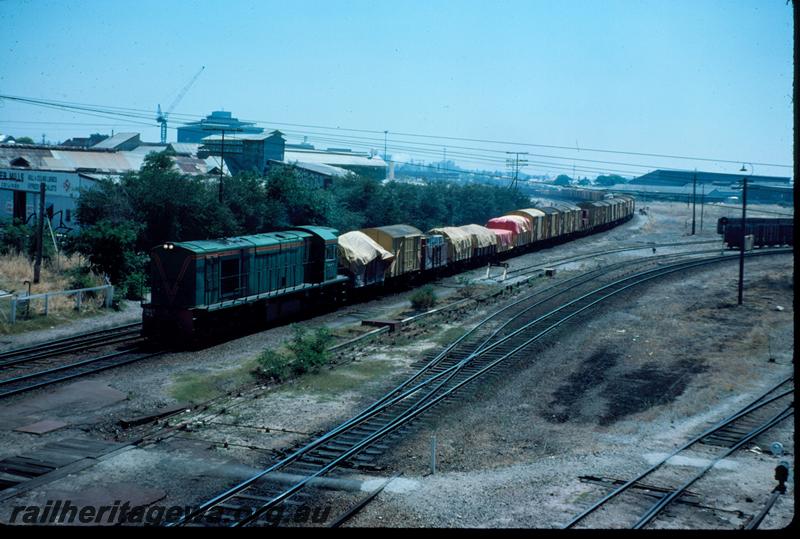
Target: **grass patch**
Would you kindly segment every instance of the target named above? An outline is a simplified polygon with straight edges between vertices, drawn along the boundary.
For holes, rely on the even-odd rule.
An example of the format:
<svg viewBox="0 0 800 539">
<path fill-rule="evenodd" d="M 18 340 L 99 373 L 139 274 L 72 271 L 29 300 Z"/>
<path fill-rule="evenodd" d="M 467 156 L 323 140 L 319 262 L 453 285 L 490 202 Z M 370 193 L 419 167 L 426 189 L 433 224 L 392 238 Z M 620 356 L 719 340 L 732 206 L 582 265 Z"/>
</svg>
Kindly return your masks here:
<svg viewBox="0 0 800 539">
<path fill-rule="evenodd" d="M 276 350 L 271 348 L 264 350 L 256 360 L 256 367 L 252 370 L 255 376 L 266 380 L 283 381 L 294 375 L 301 375 L 307 372 L 318 372 L 321 367 L 330 361 L 328 349 L 331 338 L 329 330 L 323 327 L 310 332 L 298 326 L 294 326 L 294 337 L 280 349 Z"/>
<path fill-rule="evenodd" d="M 25 304 L 18 303 L 16 324 L 9 323 L 11 301 L 9 297 L 0 299 L 0 334 L 16 334 L 28 331 L 44 329 L 71 321 L 92 316 L 98 313 L 104 304 L 103 294 L 89 293 L 84 295 L 80 314 L 75 311 L 75 297 L 56 296 L 49 298 L 48 308 L 49 314 L 44 316 L 44 299 L 35 299 L 30 302 L 29 319 L 24 318 L 28 310 Z M 31 294 L 66 290 L 82 287 L 100 286 L 104 283 L 100 277 L 89 271 L 84 261 L 78 255 L 68 257 L 61 255 L 55 259 L 45 263 L 41 266 L 40 283 L 31 285 Z M 0 290 L 19 294 L 28 292 L 26 280 L 33 281 L 33 264 L 24 254 L 5 254 L 0 257 Z"/>
<path fill-rule="evenodd" d="M 451 344 L 454 341 L 464 335 L 468 331 L 462 326 L 455 326 L 457 327 L 452 327 L 444 331 L 435 337 L 434 341 L 438 344 L 444 346 Z"/>
<path fill-rule="evenodd" d="M 429 285 L 425 285 L 413 293 L 410 298 L 410 302 L 413 309 L 417 311 L 422 311 L 431 309 L 437 302 L 437 298 L 433 286 Z"/>
<path fill-rule="evenodd" d="M 46 329 L 74 321 L 94 317 L 104 310 L 95 306 L 84 300 L 80 313 L 72 309 L 60 311 L 51 311 L 47 316 L 37 313 L 40 309 L 32 305 L 29 319 L 25 319 L 25 307 L 18 306 L 16 324 L 7 323 L 10 311 L 10 304 L 8 300 L 0 299 L 0 335 L 11 335 Z"/>
<path fill-rule="evenodd" d="M 190 402 L 194 404 L 207 401 L 252 381 L 251 371 L 256 367 L 256 359 L 250 359 L 235 368 L 213 373 L 203 372 L 192 372 L 175 375 L 169 392 L 178 402 Z"/>
<path fill-rule="evenodd" d="M 292 394 L 307 394 L 312 393 L 322 400 L 332 400 L 339 397 L 343 393 L 356 390 L 368 381 L 386 374 L 395 369 L 390 361 L 376 360 L 360 361 L 333 369 L 325 370 L 315 373 L 310 373 L 298 378 L 295 383 L 285 389 Z"/>
</svg>

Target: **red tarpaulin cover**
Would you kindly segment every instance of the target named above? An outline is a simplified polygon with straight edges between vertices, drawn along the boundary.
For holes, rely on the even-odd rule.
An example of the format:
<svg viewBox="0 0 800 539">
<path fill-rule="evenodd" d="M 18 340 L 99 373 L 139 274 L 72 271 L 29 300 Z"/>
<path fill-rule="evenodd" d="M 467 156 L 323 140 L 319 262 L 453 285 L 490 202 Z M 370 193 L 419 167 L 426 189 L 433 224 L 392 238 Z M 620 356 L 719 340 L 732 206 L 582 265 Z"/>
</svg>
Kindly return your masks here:
<svg viewBox="0 0 800 539">
<path fill-rule="evenodd" d="M 502 250 L 506 250 L 513 247 L 514 243 L 513 238 L 513 234 L 510 230 L 498 229 L 491 229 L 497 237 L 498 243 L 498 247 L 502 247 L 501 251 Z"/>
<path fill-rule="evenodd" d="M 529 221 L 523 217 L 514 215 L 509 216 L 505 216 L 493 218 L 489 220 L 486 226 L 491 229 L 507 230 L 512 232 L 515 236 L 521 233 L 530 231 Z"/>
</svg>

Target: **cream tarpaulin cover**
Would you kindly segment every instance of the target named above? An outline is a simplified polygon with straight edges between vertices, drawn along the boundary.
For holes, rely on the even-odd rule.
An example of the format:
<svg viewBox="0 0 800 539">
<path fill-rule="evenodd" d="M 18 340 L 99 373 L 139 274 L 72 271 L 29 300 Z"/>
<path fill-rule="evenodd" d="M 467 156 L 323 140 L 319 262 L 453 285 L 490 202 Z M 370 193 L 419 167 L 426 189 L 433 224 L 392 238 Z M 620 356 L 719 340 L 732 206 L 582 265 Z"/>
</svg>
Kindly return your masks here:
<svg viewBox="0 0 800 539">
<path fill-rule="evenodd" d="M 449 255 L 448 259 L 452 262 L 463 260 L 471 257 L 472 253 L 472 239 L 470 233 L 463 230 L 459 227 L 442 227 L 431 229 L 427 234 L 436 234 L 443 235 L 446 239 L 449 247 Z"/>
<path fill-rule="evenodd" d="M 340 235 L 338 238 L 339 251 L 341 256 L 347 264 L 350 270 L 357 274 L 361 273 L 369 263 L 379 259 L 388 267 L 395 258 L 393 254 L 387 251 L 367 235 L 359 231 L 353 231 Z"/>
<path fill-rule="evenodd" d="M 474 247 L 480 249 L 495 246 L 497 241 L 497 236 L 491 229 L 475 224 L 469 224 L 459 227 L 459 228 L 469 234 L 475 242 Z"/>
</svg>

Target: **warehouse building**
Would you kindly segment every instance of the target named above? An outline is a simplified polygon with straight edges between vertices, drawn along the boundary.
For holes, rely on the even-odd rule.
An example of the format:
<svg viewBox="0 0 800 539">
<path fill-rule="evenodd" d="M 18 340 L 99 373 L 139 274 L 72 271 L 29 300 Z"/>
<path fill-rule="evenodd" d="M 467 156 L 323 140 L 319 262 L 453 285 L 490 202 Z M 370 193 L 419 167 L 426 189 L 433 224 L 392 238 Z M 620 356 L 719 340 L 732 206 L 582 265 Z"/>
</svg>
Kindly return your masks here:
<svg viewBox="0 0 800 539">
<path fill-rule="evenodd" d="M 143 144 L 128 151 L 94 147 L 87 148 L 14 144 L 0 145 L 0 224 L 14 221 L 32 223 L 38 211 L 38 195 L 41 183 L 45 183 L 46 197 L 45 209 L 53 230 L 67 232 L 78 227 L 74 214 L 81 190 L 93 188 L 101 178 L 117 178 L 125 172 L 139 171 L 147 154 L 162 149 L 160 145 Z M 213 161 L 205 161 L 188 155 L 177 155 L 172 157 L 175 167 L 184 174 L 199 175 L 213 173 Z M 123 137 L 122 145 L 130 147 L 128 142 L 131 137 Z"/>
<path fill-rule="evenodd" d="M 300 171 L 324 185 L 328 185 L 331 178 L 346 174 L 340 171 L 346 171 L 375 179 L 385 179 L 387 171 L 387 164 L 382 158 L 363 152 L 354 152 L 348 149 L 338 149 L 318 150 L 309 145 L 287 145 L 283 133 L 276 130 L 269 133 L 246 135 L 237 134 L 233 135 L 210 135 L 202 139 L 203 143 L 197 153 L 198 157 L 205 159 L 211 156 L 224 157 L 225 171 L 233 175 L 243 172 L 253 172 L 257 174 L 267 174 L 270 168 L 279 164 L 297 166 Z"/>
<path fill-rule="evenodd" d="M 790 177 L 765 176 L 741 174 L 730 174 L 699 171 L 673 170 L 660 170 L 650 172 L 623 184 L 619 184 L 603 188 L 604 190 L 634 195 L 647 199 L 678 200 L 685 201 L 696 192 L 696 196 L 708 202 L 737 202 L 741 196 L 741 183 L 743 178 L 748 177 L 748 201 L 754 203 L 793 205 L 793 184 Z"/>
<path fill-rule="evenodd" d="M 741 182 L 746 175 L 749 184 L 761 184 L 777 186 L 789 186 L 792 178 L 786 177 L 764 176 L 751 176 L 746 173 L 732 174 L 682 170 L 671 170 L 657 169 L 632 180 L 627 185 L 667 185 L 680 186 L 691 184 L 696 180 L 698 185 L 705 184 L 728 186 Z"/>
<path fill-rule="evenodd" d="M 177 128 L 177 142 L 182 143 L 199 143 L 211 133 L 225 131 L 242 135 L 256 135 L 261 134 L 265 131 L 257 126 L 252 122 L 244 122 L 232 116 L 231 112 L 221 111 L 214 111 L 202 120 L 195 122 L 189 123 Z"/>
</svg>

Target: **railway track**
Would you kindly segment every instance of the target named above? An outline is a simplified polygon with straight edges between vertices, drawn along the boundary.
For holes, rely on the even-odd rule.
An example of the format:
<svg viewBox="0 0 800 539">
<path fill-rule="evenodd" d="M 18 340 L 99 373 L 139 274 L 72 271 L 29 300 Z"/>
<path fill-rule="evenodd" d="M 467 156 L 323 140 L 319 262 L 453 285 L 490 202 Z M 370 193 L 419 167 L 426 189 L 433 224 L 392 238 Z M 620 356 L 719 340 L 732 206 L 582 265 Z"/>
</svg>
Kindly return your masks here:
<svg viewBox="0 0 800 539">
<path fill-rule="evenodd" d="M 141 323 L 137 322 L 116 327 L 61 338 L 40 344 L 18 348 L 0 353 L 0 368 L 5 368 L 32 361 L 41 360 L 70 353 L 78 353 L 101 346 L 126 342 L 138 337 L 141 331 Z"/>
<path fill-rule="evenodd" d="M 166 352 L 162 351 L 151 352 L 137 346 L 95 357 L 40 369 L 0 380 L 0 399 L 57 383 L 92 374 L 113 368 L 161 355 Z"/>
<path fill-rule="evenodd" d="M 272 465 L 202 504 L 195 510 L 168 525 L 184 525 L 203 522 L 204 515 L 215 513 L 215 524 L 235 527 L 258 523 L 272 511 L 299 494 L 309 496 L 319 478 L 339 469 L 365 467 L 388 446 L 389 440 L 408 430 L 414 421 L 438 404 L 451 400 L 468 385 L 516 359 L 523 358 L 547 335 L 583 312 L 623 292 L 661 277 L 728 260 L 737 260 L 735 255 L 718 255 L 669 263 L 659 267 L 626 274 L 587 291 L 582 288 L 606 268 L 562 282 L 544 291 L 537 291 L 488 317 L 472 330 L 426 363 L 411 377 L 352 418 L 293 451 Z M 790 253 L 792 249 L 776 249 L 747 255 L 751 257 Z M 281 476 L 299 478 L 288 485 L 274 478 Z M 557 298 L 568 291 L 573 293 L 568 299 Z"/>
<path fill-rule="evenodd" d="M 573 528 L 579 525 L 591 527 L 592 519 L 606 511 L 614 510 L 614 522 L 621 526 L 637 529 L 648 527 L 664 514 L 665 509 L 678 500 L 689 488 L 708 474 L 718 462 L 732 454 L 793 415 L 794 411 L 794 395 L 793 376 L 781 381 L 748 405 L 704 431 L 634 478 L 616 488 L 569 521 L 564 527 Z M 701 445 L 708 464 L 696 472 L 690 467 L 671 467 L 666 474 L 665 469 L 669 460 L 687 453 Z M 646 503 L 632 492 L 636 486 L 647 489 L 651 496 L 655 489 L 659 494 L 654 504 Z M 641 487 L 643 480 L 660 485 L 657 489 Z"/>
<path fill-rule="evenodd" d="M 714 240 L 707 240 L 687 242 L 675 242 L 658 244 L 652 243 L 645 243 L 635 246 L 622 247 L 608 250 L 601 250 L 588 252 L 557 259 L 543 263 L 539 263 L 510 270 L 506 273 L 506 278 L 527 275 L 543 268 L 571 263 L 606 255 L 632 251 L 679 246 L 690 246 L 714 243 L 721 245 L 719 238 Z"/>
</svg>

